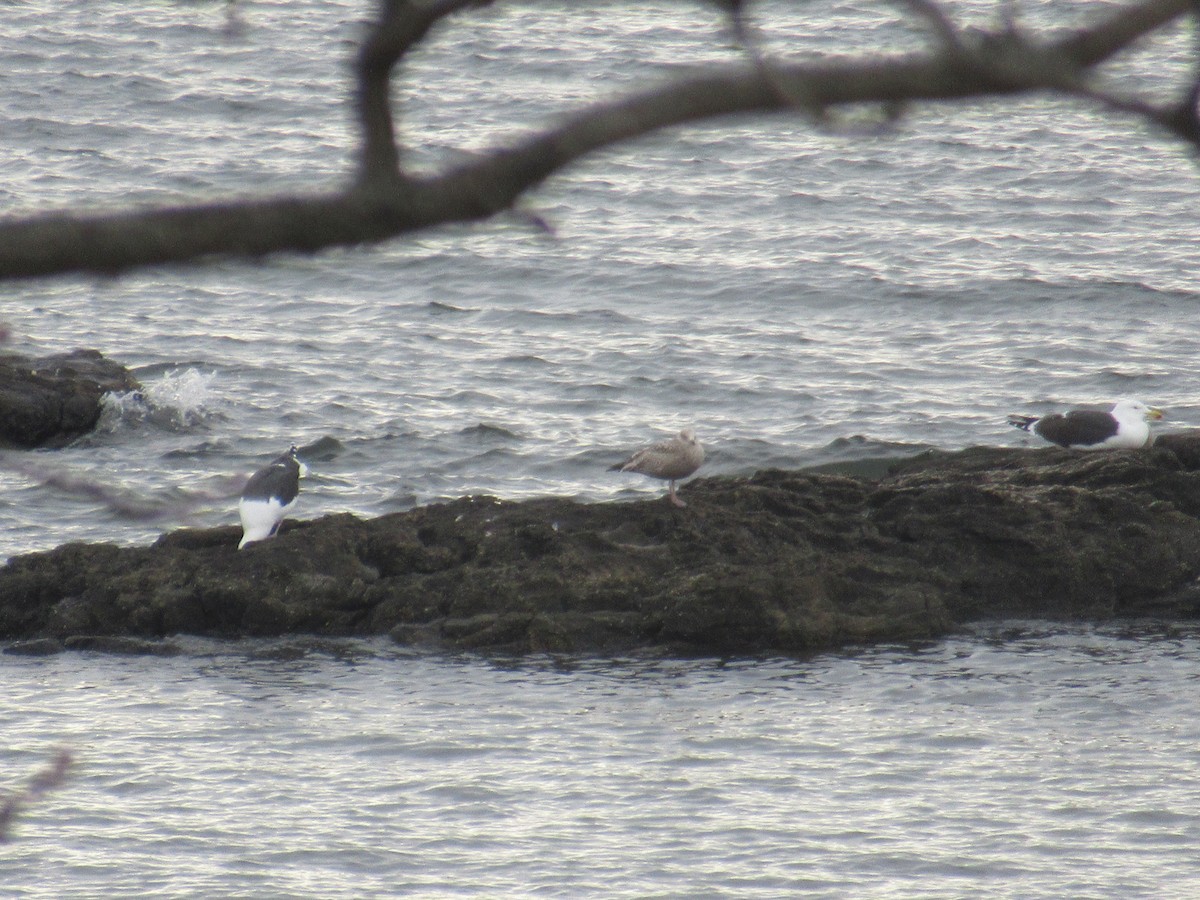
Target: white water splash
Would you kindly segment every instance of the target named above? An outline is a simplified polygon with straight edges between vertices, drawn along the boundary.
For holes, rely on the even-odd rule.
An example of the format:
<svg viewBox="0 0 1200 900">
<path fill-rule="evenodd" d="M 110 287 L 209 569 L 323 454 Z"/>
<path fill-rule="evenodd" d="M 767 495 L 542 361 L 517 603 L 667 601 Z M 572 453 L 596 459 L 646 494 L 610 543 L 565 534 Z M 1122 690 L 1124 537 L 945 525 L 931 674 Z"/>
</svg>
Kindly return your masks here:
<svg viewBox="0 0 1200 900">
<path fill-rule="evenodd" d="M 217 408 L 221 400 L 218 390 L 214 386 L 217 373 L 186 369 L 164 373 L 155 380 L 144 383 L 140 391 L 107 394 L 103 399 L 103 410 L 97 431 L 112 432 L 124 425 L 148 423 L 167 431 L 183 431 L 198 425 L 217 414 Z"/>
<path fill-rule="evenodd" d="M 215 372 L 204 372 L 194 369 L 165 373 L 156 381 L 144 385 L 142 392 L 152 409 L 158 413 L 172 414 L 180 427 L 184 427 L 200 422 L 215 412 L 215 407 L 219 400 L 219 392 L 213 387 L 217 376 Z"/>
</svg>

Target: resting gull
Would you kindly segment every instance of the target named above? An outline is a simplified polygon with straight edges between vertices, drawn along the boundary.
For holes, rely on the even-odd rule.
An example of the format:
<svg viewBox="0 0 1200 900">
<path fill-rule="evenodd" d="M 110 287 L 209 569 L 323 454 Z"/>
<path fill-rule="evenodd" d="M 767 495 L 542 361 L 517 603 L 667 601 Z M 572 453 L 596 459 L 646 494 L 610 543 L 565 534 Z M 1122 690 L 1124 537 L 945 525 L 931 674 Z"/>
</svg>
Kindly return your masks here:
<svg viewBox="0 0 1200 900">
<path fill-rule="evenodd" d="M 1041 437 L 1062 447 L 1086 449 L 1137 448 L 1147 445 L 1150 438 L 1149 420 L 1162 419 L 1162 412 L 1139 401 L 1125 399 L 1117 402 L 1109 413 L 1097 410 L 1073 409 L 1064 414 L 1057 413 L 1042 417 L 1010 415 L 1007 420 L 1013 426 L 1027 431 L 1031 430 Z"/>
<path fill-rule="evenodd" d="M 608 471 L 636 472 L 669 481 L 669 500 L 679 508 L 687 505 L 675 493 L 675 482 L 694 473 L 704 461 L 705 454 L 692 428 L 685 428 L 675 437 L 640 449 L 623 462 L 610 467 Z"/>
<path fill-rule="evenodd" d="M 239 549 L 250 543 L 274 536 L 286 514 L 294 507 L 299 491 L 299 478 L 307 473 L 307 468 L 297 457 L 297 448 L 293 444 L 287 452 L 253 474 L 246 483 L 239 502 L 239 513 L 243 529 L 243 536 L 239 545 Z"/>
</svg>

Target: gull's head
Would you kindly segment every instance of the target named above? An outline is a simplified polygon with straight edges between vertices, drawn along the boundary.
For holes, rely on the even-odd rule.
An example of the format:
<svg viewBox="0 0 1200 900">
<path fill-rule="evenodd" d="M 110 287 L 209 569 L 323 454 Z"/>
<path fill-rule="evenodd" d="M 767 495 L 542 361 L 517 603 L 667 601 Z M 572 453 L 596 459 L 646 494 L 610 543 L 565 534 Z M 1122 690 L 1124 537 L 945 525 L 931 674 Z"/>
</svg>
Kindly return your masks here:
<svg viewBox="0 0 1200 900">
<path fill-rule="evenodd" d="M 309 468 L 304 462 L 299 459 L 297 446 L 293 443 L 285 457 L 289 459 L 297 464 L 299 477 L 306 477 L 309 472 Z"/>
<path fill-rule="evenodd" d="M 679 433 L 679 438 L 686 443 L 693 444 L 697 441 L 695 430 L 693 428 L 689 427 L 684 429 Z"/>
<path fill-rule="evenodd" d="M 1161 420 L 1163 416 L 1163 411 L 1137 400 L 1125 399 L 1117 402 L 1112 409 L 1112 414 L 1119 420 L 1139 421 Z"/>
</svg>

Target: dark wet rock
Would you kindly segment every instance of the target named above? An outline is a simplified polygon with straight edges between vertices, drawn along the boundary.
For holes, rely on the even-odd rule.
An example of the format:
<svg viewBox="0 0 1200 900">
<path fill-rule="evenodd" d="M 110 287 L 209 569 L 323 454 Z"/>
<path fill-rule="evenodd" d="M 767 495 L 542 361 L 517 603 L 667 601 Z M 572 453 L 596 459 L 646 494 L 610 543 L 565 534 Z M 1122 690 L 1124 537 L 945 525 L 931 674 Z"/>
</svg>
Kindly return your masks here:
<svg viewBox="0 0 1200 900">
<path fill-rule="evenodd" d="M 1088 453 L 1049 449 L 976 448 L 954 453 L 933 452 L 899 462 L 883 478 L 772 470 L 745 477 L 700 478 L 682 488 L 689 506 L 678 510 L 664 500 L 586 505 L 556 498 L 511 503 L 478 496 L 367 520 L 345 514 L 285 523 L 278 537 L 237 550 L 238 528 L 176 530 L 149 547 L 73 544 L 13 559 L 0 572 L 0 639 L 94 642 L 102 635 L 150 639 L 181 633 L 212 636 L 351 635 L 388 634 L 404 644 L 495 652 L 620 652 L 649 647 L 684 653 L 810 652 L 848 644 L 929 639 L 986 618 L 1196 617 L 1200 607 L 1200 435 L 1167 435 L 1149 450 Z"/>
<path fill-rule="evenodd" d="M 77 635 L 66 638 L 62 643 L 65 650 L 83 650 L 116 655 L 140 655 L 173 656 L 181 653 L 180 647 L 173 642 L 161 640 L 149 640 L 117 635 Z"/>
<path fill-rule="evenodd" d="M 27 656 L 49 656 L 61 653 L 66 649 L 62 641 L 50 638 L 42 638 L 25 641 L 17 641 L 3 649 L 4 654 Z"/>
<path fill-rule="evenodd" d="M 0 354 L 0 447 L 27 448 L 61 446 L 92 430 L 100 418 L 102 397 L 107 393 L 137 390 L 138 384 L 129 371 L 94 350 L 77 350 L 67 353 L 37 358 Z"/>
</svg>

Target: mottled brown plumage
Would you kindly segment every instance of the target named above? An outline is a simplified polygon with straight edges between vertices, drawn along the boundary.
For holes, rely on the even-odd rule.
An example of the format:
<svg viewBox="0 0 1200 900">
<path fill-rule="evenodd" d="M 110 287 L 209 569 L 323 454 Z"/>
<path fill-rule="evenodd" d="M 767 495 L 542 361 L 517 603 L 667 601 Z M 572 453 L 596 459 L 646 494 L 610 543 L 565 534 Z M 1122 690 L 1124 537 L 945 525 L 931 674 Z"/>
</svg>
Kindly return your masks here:
<svg viewBox="0 0 1200 900">
<path fill-rule="evenodd" d="M 636 472 L 669 481 L 669 498 L 674 505 L 681 507 L 687 506 L 675 493 L 675 481 L 690 476 L 701 466 L 705 457 L 703 448 L 698 441 L 693 429 L 685 428 L 675 437 L 640 449 L 623 462 L 610 467 L 610 471 Z"/>
</svg>

